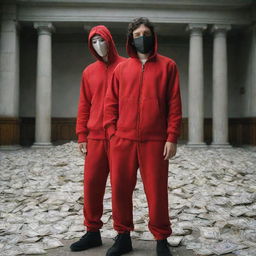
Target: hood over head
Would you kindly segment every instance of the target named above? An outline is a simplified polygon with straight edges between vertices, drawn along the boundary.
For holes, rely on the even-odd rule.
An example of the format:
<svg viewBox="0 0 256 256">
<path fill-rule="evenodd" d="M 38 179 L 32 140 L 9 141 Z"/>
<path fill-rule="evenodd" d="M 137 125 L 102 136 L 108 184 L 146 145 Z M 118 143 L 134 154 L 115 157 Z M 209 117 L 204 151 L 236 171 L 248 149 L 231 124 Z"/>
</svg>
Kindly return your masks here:
<svg viewBox="0 0 256 256">
<path fill-rule="evenodd" d="M 109 30 L 103 25 L 100 25 L 93 27 L 90 31 L 88 38 L 88 46 L 90 50 L 90 51 L 99 61 L 103 61 L 103 58 L 97 54 L 92 45 L 92 38 L 96 35 L 100 35 L 106 42 L 108 46 L 108 57 L 109 63 L 113 62 L 117 58 L 118 54 L 116 47 L 111 34 Z"/>
<path fill-rule="evenodd" d="M 134 45 L 133 41 L 133 37 L 132 35 L 128 35 L 126 43 L 126 50 L 128 55 L 132 58 L 138 58 L 137 51 Z M 157 53 L 158 48 L 158 44 L 156 32 L 154 32 L 153 35 L 154 41 L 154 45 L 153 50 L 149 57 L 149 59 L 151 59 L 155 57 Z"/>
</svg>

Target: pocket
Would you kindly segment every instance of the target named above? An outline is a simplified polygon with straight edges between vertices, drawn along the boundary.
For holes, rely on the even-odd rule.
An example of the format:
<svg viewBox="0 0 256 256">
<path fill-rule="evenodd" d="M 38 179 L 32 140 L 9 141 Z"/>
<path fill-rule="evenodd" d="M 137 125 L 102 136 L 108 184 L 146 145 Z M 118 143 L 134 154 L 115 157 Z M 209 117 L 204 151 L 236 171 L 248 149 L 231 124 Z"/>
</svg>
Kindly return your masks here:
<svg viewBox="0 0 256 256">
<path fill-rule="evenodd" d="M 112 138 L 116 136 L 114 135 L 116 134 L 112 135 L 109 141 L 112 141 L 114 139 Z"/>
<path fill-rule="evenodd" d="M 161 109 L 158 98 L 145 98 L 142 100 L 141 107 L 141 116 L 140 127 L 143 131 L 152 133 L 159 132 L 163 132 L 166 128 L 165 124 L 165 120 L 163 111 L 161 111 Z"/>
<path fill-rule="evenodd" d="M 109 141 L 109 148 L 111 148 L 116 147 L 117 139 L 118 137 L 114 134 Z"/>
<path fill-rule="evenodd" d="M 117 123 L 117 128 L 121 130 L 127 131 L 128 130 L 135 129 L 136 127 L 137 108 L 138 104 L 137 105 L 137 100 L 134 98 L 121 98 L 119 101 L 119 117 Z"/>
</svg>

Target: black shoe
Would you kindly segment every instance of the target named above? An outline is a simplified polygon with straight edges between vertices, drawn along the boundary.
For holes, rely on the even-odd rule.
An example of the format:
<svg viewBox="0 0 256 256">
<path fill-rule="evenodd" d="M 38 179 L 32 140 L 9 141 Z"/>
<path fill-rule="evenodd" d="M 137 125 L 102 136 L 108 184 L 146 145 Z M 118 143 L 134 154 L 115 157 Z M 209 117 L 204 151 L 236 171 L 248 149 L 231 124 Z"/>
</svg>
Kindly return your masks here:
<svg viewBox="0 0 256 256">
<path fill-rule="evenodd" d="M 132 245 L 130 234 L 131 233 L 124 233 L 122 234 L 118 234 L 115 239 L 115 242 L 112 247 L 108 249 L 106 256 L 119 256 L 129 252 L 133 250 Z"/>
<path fill-rule="evenodd" d="M 156 245 L 157 256 L 172 256 L 171 251 L 170 253 L 169 245 L 167 241 L 167 239 L 162 239 L 164 240 L 157 240 L 157 247 Z"/>
<path fill-rule="evenodd" d="M 81 251 L 89 249 L 95 247 L 101 246 L 102 245 L 101 234 L 100 236 L 100 231 L 94 232 L 90 231 L 86 231 L 88 232 L 80 238 L 80 240 L 72 244 L 71 245 L 70 247 L 71 251 Z"/>
</svg>

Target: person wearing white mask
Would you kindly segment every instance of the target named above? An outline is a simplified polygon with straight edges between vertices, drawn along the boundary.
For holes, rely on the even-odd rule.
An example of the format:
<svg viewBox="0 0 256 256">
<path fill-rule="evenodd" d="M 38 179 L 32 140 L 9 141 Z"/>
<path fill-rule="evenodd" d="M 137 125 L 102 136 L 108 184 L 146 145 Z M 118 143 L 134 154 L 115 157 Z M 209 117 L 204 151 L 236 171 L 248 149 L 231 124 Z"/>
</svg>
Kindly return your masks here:
<svg viewBox="0 0 256 256">
<path fill-rule="evenodd" d="M 107 42 L 99 35 L 95 35 L 92 39 L 92 45 L 94 49 L 97 53 L 98 55 L 102 57 L 105 62 L 109 61 L 108 60 L 108 56 L 107 55 L 108 51 Z"/>
<path fill-rule="evenodd" d="M 101 219 L 103 212 L 103 200 L 107 178 L 109 173 L 109 142 L 103 127 L 103 107 L 104 99 L 108 84 L 111 78 L 113 72 L 116 66 L 125 59 L 118 54 L 110 32 L 105 26 L 100 25 L 92 28 L 89 34 L 88 41 L 88 46 L 91 53 L 97 60 L 85 68 L 82 74 L 76 126 L 76 133 L 78 137 L 78 148 L 85 157 L 84 174 L 84 206 L 83 210 L 84 216 L 84 224 L 87 230 L 86 234 L 81 237 L 80 240 L 70 245 L 71 251 L 80 251 L 103 245 L 99 229 L 104 225 Z"/>
</svg>

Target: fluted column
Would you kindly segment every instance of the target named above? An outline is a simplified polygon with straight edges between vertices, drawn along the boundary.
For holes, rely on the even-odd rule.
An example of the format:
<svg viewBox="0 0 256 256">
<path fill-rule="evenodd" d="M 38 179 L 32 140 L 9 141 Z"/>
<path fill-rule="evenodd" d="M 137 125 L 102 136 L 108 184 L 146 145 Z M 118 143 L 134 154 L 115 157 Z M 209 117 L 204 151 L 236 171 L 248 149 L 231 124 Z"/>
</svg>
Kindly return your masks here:
<svg viewBox="0 0 256 256">
<path fill-rule="evenodd" d="M 19 113 L 19 25 L 16 21 L 16 6 L 11 4 L 2 4 L 2 13 L 0 23 L 0 93 L 0 117 L 1 121 L 0 126 L 0 149 L 16 149 L 20 148 L 19 144 L 20 140 Z"/>
<path fill-rule="evenodd" d="M 38 31 L 38 42 L 37 65 L 36 92 L 36 109 L 35 138 L 35 142 L 33 147 L 44 147 L 51 146 L 51 110 L 52 102 L 51 104 L 52 90 L 52 33 L 54 29 L 53 25 L 50 23 L 46 23 L 40 22 L 33 25 Z"/>
<path fill-rule="evenodd" d="M 212 29 L 213 35 L 213 97 L 213 141 L 211 145 L 213 147 L 230 147 L 228 140 L 228 86 L 227 63 L 227 49 L 226 34 L 229 29 L 231 29 L 231 25 L 214 25 Z"/>
<path fill-rule="evenodd" d="M 187 28 L 190 32 L 189 62 L 188 88 L 188 143 L 187 145 L 191 147 L 205 147 L 206 145 L 204 141 L 204 103 L 203 99 L 204 87 L 203 60 L 203 32 L 208 26 L 204 24 L 189 24 Z"/>
</svg>

